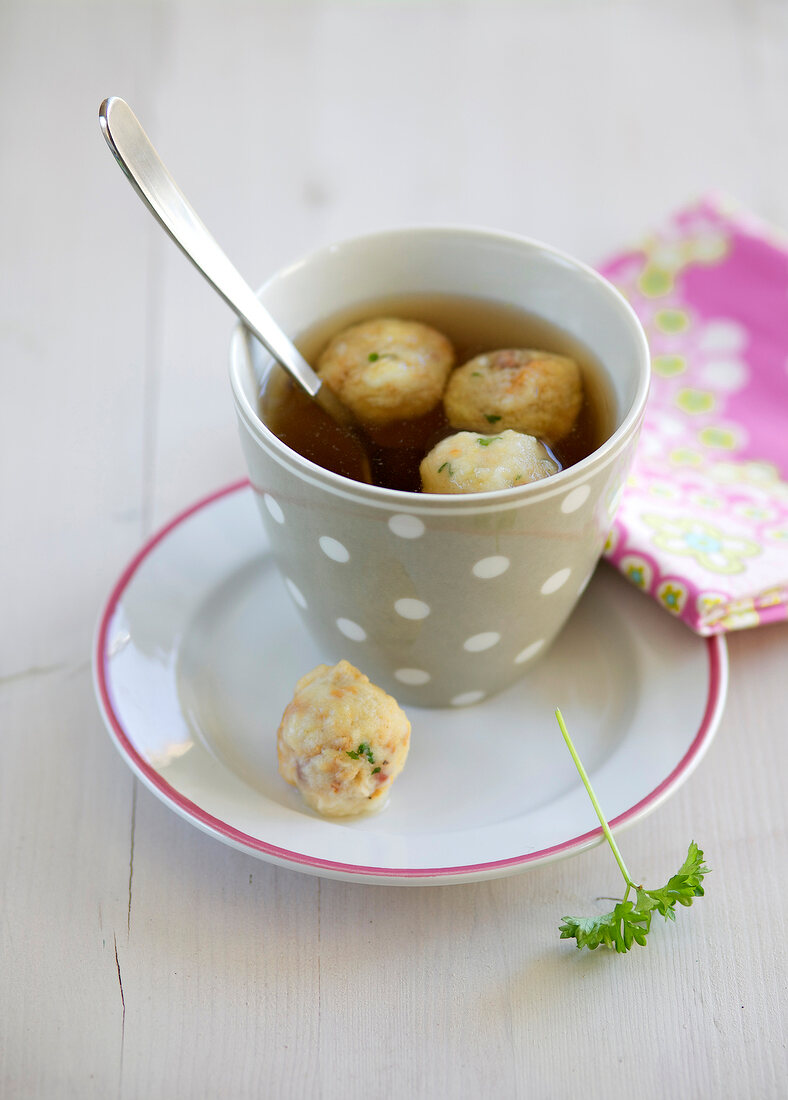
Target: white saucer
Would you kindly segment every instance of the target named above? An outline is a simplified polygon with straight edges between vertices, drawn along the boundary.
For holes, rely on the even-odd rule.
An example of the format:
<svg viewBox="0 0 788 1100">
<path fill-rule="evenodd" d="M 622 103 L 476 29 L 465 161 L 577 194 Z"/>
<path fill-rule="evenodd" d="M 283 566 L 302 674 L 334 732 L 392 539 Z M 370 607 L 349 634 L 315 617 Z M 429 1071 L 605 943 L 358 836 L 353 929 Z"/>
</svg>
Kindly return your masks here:
<svg viewBox="0 0 788 1100">
<path fill-rule="evenodd" d="M 476 707 L 446 710 L 407 708 L 412 724 L 411 755 L 384 811 L 366 818 L 331 821 L 312 813 L 277 773 L 276 729 L 298 678 L 320 662 L 333 663 L 341 654 L 320 653 L 308 637 L 272 561 L 250 487 L 244 482 L 215 493 L 176 518 L 141 550 L 120 578 L 101 617 L 94 657 L 95 685 L 104 720 L 126 762 L 161 800 L 210 835 L 269 862 L 324 876 L 355 881 L 402 884 L 467 882 L 506 875 L 586 849 L 601 839 L 594 812 L 565 747 L 552 712 L 559 705 L 604 809 L 614 826 L 628 824 L 649 813 L 684 782 L 710 745 L 723 709 L 727 679 L 727 651 L 723 637 L 700 639 L 603 565 L 551 651 L 515 687 Z"/>
</svg>

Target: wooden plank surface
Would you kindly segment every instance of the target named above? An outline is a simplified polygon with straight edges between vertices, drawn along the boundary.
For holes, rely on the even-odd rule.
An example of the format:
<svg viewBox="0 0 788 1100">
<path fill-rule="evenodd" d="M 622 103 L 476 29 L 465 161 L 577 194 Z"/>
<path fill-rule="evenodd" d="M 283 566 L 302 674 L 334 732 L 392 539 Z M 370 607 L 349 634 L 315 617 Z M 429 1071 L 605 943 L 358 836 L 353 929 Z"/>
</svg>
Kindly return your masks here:
<svg viewBox="0 0 788 1100">
<path fill-rule="evenodd" d="M 692 835 L 705 846 L 713 870 L 706 899 L 630 956 L 582 955 L 556 937 L 559 918 L 618 888 L 616 867 L 604 849 L 505 880 L 459 887 L 377 888 L 319 880 L 266 865 L 207 838 L 171 813 L 133 779 L 105 735 L 94 701 L 88 661 L 95 618 L 112 582 L 141 540 L 179 508 L 243 473 L 226 376 L 230 316 L 140 207 L 104 148 L 97 125 L 97 105 L 107 93 L 128 98 L 204 219 L 252 282 L 323 242 L 379 226 L 434 221 L 489 224 L 547 239 L 593 262 L 657 224 L 672 208 L 711 187 L 728 191 L 783 228 L 787 228 L 788 7 L 777 0 L 683 4 L 569 2 L 321 3 L 48 3 L 5 0 L 0 8 L 0 474 L 2 582 L 0 601 L 0 1097 L 575 1097 L 778 1097 L 785 1094 L 786 890 L 786 624 L 732 636 L 730 699 L 718 737 L 700 769 L 672 800 L 624 835 L 628 863 L 657 877 L 670 872 Z"/>
</svg>

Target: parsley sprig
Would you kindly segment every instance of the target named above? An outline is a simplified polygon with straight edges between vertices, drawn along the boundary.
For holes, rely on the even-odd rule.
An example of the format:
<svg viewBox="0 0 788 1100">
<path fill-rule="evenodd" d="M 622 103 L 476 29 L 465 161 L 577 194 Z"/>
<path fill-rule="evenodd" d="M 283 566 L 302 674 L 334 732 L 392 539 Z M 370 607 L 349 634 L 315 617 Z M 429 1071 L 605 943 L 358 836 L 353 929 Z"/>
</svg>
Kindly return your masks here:
<svg viewBox="0 0 788 1100">
<path fill-rule="evenodd" d="M 679 870 L 662 889 L 648 890 L 633 881 L 629 873 L 594 792 L 587 774 L 568 733 L 560 710 L 556 710 L 556 717 L 565 741 L 602 826 L 603 830 L 626 884 L 626 892 L 611 912 L 595 917 L 584 918 L 564 917 L 559 929 L 562 939 L 575 939 L 578 950 L 584 947 L 594 950 L 601 945 L 622 953 L 629 951 L 634 943 L 645 946 L 653 914 L 658 912 L 663 918 L 675 921 L 675 908 L 678 903 L 688 908 L 695 898 L 705 895 L 702 882 L 709 869 L 703 864 L 704 854 L 693 840 L 690 844 L 687 857 Z M 634 890 L 634 900 L 629 899 Z"/>
</svg>

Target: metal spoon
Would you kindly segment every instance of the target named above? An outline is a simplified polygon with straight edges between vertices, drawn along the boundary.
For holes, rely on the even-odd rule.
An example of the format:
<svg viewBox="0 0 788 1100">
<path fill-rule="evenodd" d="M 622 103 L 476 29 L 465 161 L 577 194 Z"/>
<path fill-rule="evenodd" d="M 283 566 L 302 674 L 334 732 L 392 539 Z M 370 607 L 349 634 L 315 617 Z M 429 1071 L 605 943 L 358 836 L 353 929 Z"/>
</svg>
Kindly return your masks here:
<svg viewBox="0 0 788 1100">
<path fill-rule="evenodd" d="M 210 234 L 171 176 L 128 104 L 119 97 L 108 97 L 101 105 L 99 112 L 101 129 L 111 151 L 140 198 L 176 243 L 254 335 L 306 393 L 317 402 L 332 419 L 356 435 L 359 446 L 363 450 L 354 416 L 312 369 L 289 338 L 277 324 Z M 363 469 L 362 480 L 372 482 L 369 460 L 364 452 L 359 458 Z"/>
</svg>

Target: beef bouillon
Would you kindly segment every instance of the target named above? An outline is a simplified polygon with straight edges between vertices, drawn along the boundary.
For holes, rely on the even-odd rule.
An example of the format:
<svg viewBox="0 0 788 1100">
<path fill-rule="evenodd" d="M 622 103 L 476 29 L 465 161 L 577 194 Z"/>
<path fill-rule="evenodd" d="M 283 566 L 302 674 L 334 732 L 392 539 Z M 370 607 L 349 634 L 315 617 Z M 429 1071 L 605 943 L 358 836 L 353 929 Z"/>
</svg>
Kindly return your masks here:
<svg viewBox="0 0 788 1100">
<path fill-rule="evenodd" d="M 319 322 L 295 340 L 306 360 L 314 365 L 331 338 L 349 326 L 377 317 L 393 317 L 425 323 L 443 333 L 455 347 L 457 367 L 482 353 L 503 348 L 533 348 L 573 358 L 579 366 L 583 382 L 583 402 L 571 432 L 549 449 L 562 469 L 572 465 L 590 455 L 609 437 L 615 425 L 615 399 L 603 367 L 585 346 L 554 325 L 509 304 L 463 296 L 428 294 L 390 297 L 365 302 Z M 281 367 L 274 365 L 266 375 L 259 402 L 260 418 L 282 442 L 312 462 L 341 475 L 361 480 L 357 439 L 340 426 L 294 383 Z M 436 443 L 458 430 L 449 424 L 441 402 L 425 416 L 378 426 L 360 426 L 375 485 L 392 489 L 421 492 L 419 463 Z"/>
</svg>

